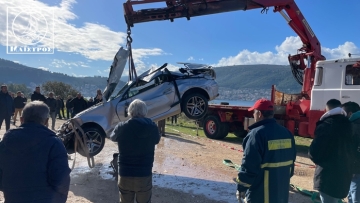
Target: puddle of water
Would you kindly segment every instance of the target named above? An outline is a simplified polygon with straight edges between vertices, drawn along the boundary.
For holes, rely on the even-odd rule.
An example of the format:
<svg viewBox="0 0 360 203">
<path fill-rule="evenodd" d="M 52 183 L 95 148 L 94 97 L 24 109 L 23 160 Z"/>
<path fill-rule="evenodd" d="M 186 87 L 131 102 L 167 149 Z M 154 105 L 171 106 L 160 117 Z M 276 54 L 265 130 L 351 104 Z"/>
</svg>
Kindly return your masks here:
<svg viewBox="0 0 360 203">
<path fill-rule="evenodd" d="M 88 167 L 80 166 L 82 167 L 76 167 L 71 171 L 70 176 L 73 177 L 78 177 L 80 175 L 85 174 L 91 172 L 92 169 Z"/>
<path fill-rule="evenodd" d="M 115 180 L 115 177 L 113 177 L 113 172 L 114 172 L 112 167 L 109 165 L 103 165 L 99 170 L 99 174 L 102 179 L 107 180 Z"/>
<path fill-rule="evenodd" d="M 234 183 L 230 183 L 214 181 L 205 180 L 185 177 L 172 175 L 160 174 L 153 174 L 153 185 L 160 187 L 169 188 L 187 193 L 192 193 L 198 195 L 203 195 L 210 199 L 228 202 L 231 203 L 237 201 L 235 196 L 236 190 L 236 186 Z"/>
<path fill-rule="evenodd" d="M 101 179 L 108 180 L 115 180 L 115 179 L 112 174 L 113 174 L 113 169 L 108 165 L 99 164 L 94 167 L 95 168 L 84 167 L 86 166 L 75 167 L 72 171 L 70 175 L 70 176 L 75 178 L 76 177 L 83 176 L 89 173 L 91 173 L 95 175 L 98 175 Z"/>
</svg>

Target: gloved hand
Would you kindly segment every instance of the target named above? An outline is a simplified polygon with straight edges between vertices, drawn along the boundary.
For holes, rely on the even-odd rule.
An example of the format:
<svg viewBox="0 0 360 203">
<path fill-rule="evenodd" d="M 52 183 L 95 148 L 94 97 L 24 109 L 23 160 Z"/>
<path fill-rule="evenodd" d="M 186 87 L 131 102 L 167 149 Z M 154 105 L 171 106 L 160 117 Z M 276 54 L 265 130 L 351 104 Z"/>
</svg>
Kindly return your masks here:
<svg viewBox="0 0 360 203">
<path fill-rule="evenodd" d="M 245 192 L 246 191 L 242 192 L 237 191 L 236 194 L 237 199 L 239 203 L 246 203 L 245 200 Z"/>
</svg>

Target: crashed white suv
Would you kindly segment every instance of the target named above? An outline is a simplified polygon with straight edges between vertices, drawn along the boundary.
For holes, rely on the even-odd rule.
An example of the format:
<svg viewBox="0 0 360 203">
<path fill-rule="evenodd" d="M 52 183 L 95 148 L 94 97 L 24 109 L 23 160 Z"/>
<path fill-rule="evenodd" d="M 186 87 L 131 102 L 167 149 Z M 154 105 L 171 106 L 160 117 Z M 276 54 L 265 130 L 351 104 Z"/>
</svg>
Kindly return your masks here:
<svg viewBox="0 0 360 203">
<path fill-rule="evenodd" d="M 77 114 L 74 118 L 81 126 L 88 139 L 87 144 L 89 150 L 90 156 L 95 156 L 103 149 L 105 142 L 105 137 L 109 137 L 114 128 L 119 122 L 129 119 L 127 112 L 127 108 L 132 101 L 136 99 L 140 99 L 146 103 L 148 108 L 148 113 L 147 117 L 154 121 L 158 121 L 183 112 L 188 118 L 196 120 L 202 118 L 206 113 L 208 106 L 208 101 L 215 99 L 218 95 L 218 85 L 215 79 L 215 73 L 211 66 L 196 64 L 183 63 L 185 67 L 178 70 L 180 71 L 170 71 L 166 68 L 166 64 L 155 70 L 148 70 L 138 77 L 136 81 L 129 81 L 114 95 L 110 96 L 113 92 L 115 88 L 113 83 L 108 84 L 104 92 L 104 96 L 107 101 L 101 103 Z M 69 120 L 58 130 L 57 134 L 62 140 L 69 154 L 74 152 L 74 132 L 70 129 Z M 116 63 L 123 62 L 120 58 L 114 62 L 111 69 L 120 68 L 120 70 L 111 70 L 109 78 L 112 79 L 112 73 L 120 77 L 125 65 Z M 85 155 L 82 150 L 77 150 L 81 155 Z M 119 49 L 117 56 L 121 54 Z"/>
</svg>

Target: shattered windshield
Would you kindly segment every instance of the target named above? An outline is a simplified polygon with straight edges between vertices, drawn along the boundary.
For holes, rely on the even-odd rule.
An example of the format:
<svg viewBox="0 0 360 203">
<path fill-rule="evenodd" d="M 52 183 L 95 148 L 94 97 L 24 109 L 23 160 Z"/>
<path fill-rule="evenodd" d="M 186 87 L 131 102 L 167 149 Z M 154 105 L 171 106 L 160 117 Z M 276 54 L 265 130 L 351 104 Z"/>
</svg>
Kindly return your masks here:
<svg viewBox="0 0 360 203">
<path fill-rule="evenodd" d="M 133 82 L 134 81 L 129 81 L 131 82 L 127 82 L 119 91 L 116 95 L 112 95 L 109 100 L 112 100 L 118 97 L 124 93 Z M 116 92 L 115 90 L 114 92 Z"/>
</svg>

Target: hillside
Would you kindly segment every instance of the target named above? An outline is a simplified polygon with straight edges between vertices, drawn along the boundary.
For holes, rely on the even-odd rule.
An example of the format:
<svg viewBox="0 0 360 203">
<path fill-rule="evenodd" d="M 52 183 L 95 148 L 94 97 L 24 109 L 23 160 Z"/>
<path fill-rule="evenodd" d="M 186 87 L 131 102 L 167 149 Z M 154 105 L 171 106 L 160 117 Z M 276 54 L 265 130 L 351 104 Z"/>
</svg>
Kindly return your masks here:
<svg viewBox="0 0 360 203">
<path fill-rule="evenodd" d="M 46 71 L 39 69 L 30 67 L 9 61 L 8 60 L 0 59 L 0 83 L 8 83 L 24 84 L 33 90 L 36 85 L 39 85 L 47 81 L 60 81 L 71 85 L 78 90 L 81 91 L 84 96 L 95 96 L 97 88 L 104 89 L 106 85 L 107 78 L 98 76 L 90 77 L 75 77 L 65 74 Z M 123 83 L 118 86 L 120 86 L 124 83 L 122 82 L 120 83 Z"/>
<path fill-rule="evenodd" d="M 229 99 L 254 100 L 260 96 L 269 97 L 272 84 L 276 85 L 277 89 L 289 93 L 298 92 L 301 90 L 301 86 L 294 80 L 289 66 L 277 65 L 239 65 L 235 66 L 219 67 L 215 68 L 217 79 L 216 79 L 220 87 L 220 91 L 221 99 Z M 98 76 L 90 77 L 75 77 L 65 74 L 46 71 L 39 69 L 26 66 L 6 60 L 0 58 L 0 83 L 9 83 L 24 84 L 33 90 L 36 85 L 40 85 L 47 81 L 60 81 L 72 85 L 85 96 L 94 96 L 97 89 L 104 89 L 105 87 L 107 78 Z M 118 89 L 123 86 L 124 82 L 121 81 L 117 88 Z M 123 76 L 121 80 L 125 80 Z"/>
<path fill-rule="evenodd" d="M 238 65 L 234 66 L 230 66 L 220 67 L 215 68 L 216 73 L 217 77 L 217 81 L 222 88 L 237 89 L 271 89 L 271 85 L 276 85 L 277 89 L 287 92 L 298 92 L 301 90 L 301 86 L 296 82 L 292 75 L 291 70 L 289 66 L 279 65 Z"/>
</svg>

